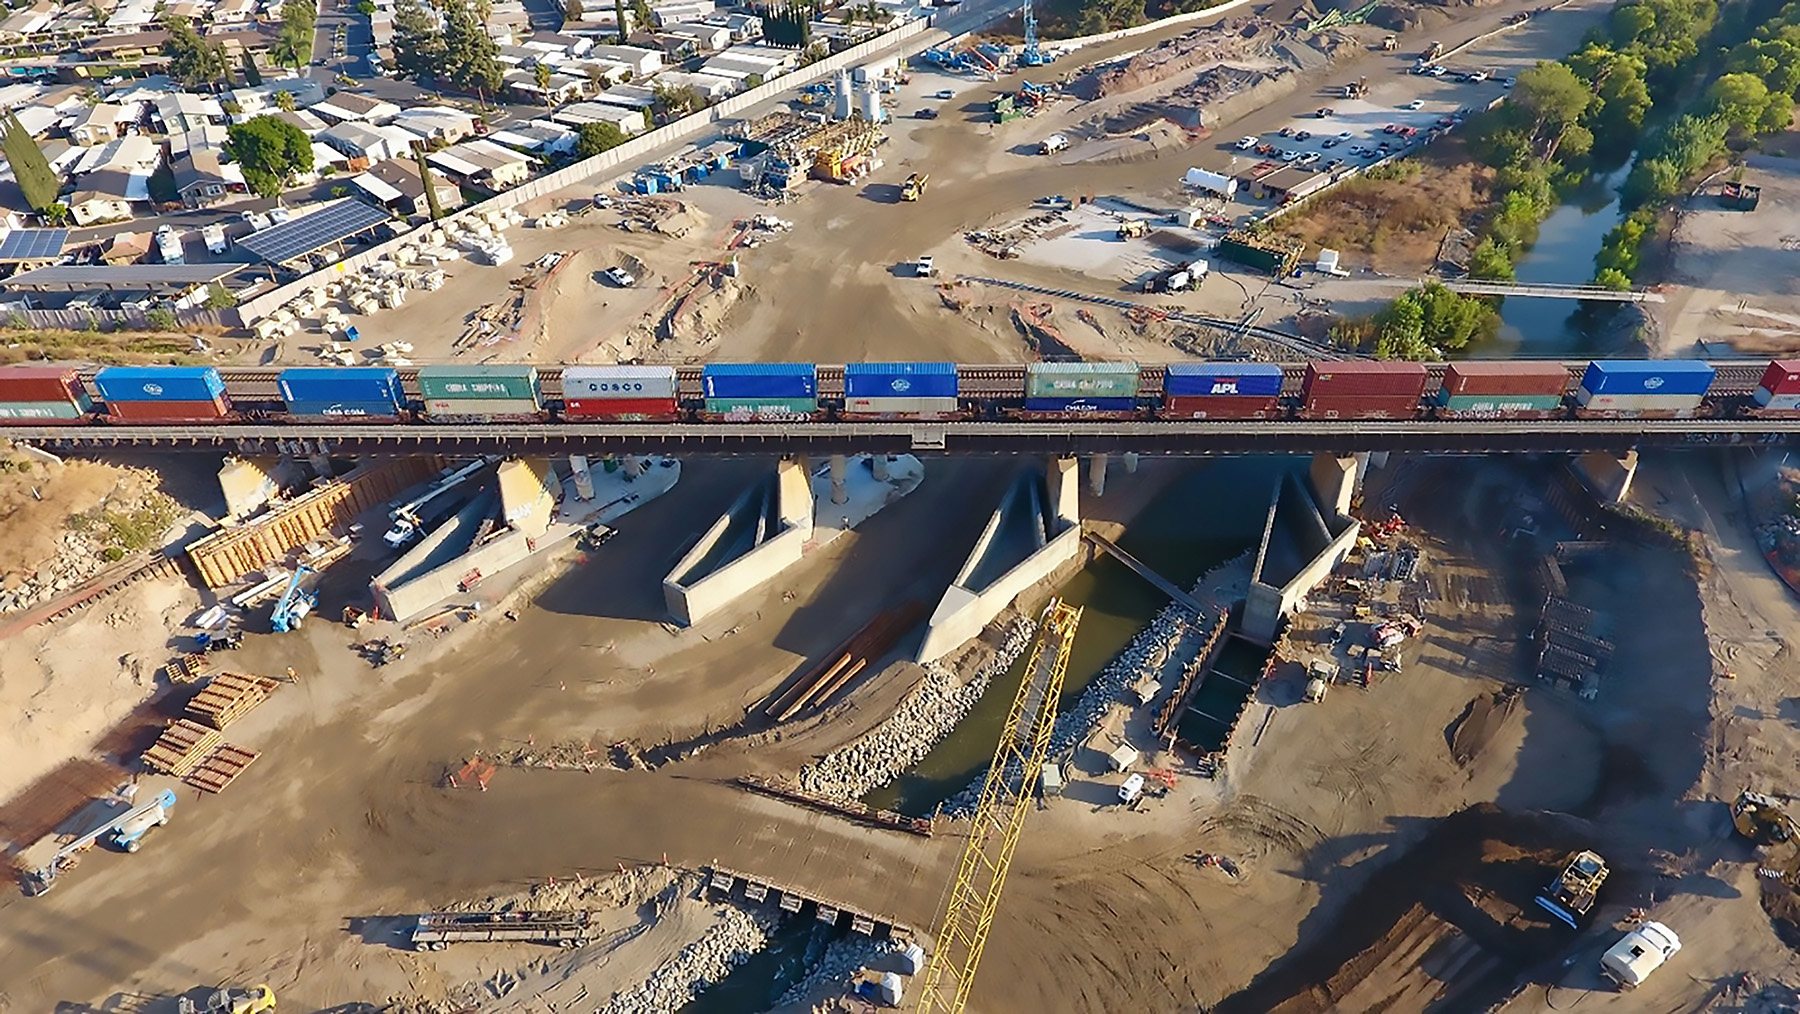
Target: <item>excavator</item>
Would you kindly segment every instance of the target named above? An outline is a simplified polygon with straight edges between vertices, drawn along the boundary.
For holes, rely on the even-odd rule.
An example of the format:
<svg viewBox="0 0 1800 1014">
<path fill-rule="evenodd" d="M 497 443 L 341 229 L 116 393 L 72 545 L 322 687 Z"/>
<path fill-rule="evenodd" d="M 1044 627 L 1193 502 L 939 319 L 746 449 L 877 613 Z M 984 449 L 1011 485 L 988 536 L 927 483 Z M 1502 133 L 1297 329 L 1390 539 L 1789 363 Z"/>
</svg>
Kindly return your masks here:
<svg viewBox="0 0 1800 1014">
<path fill-rule="evenodd" d="M 1800 891 L 1800 829 L 1793 818 L 1775 797 L 1745 789 L 1730 806 L 1734 828 L 1739 834 L 1757 846 L 1759 869 L 1764 890 Z"/>
<path fill-rule="evenodd" d="M 276 1011 L 276 996 L 266 983 L 249 988 L 220 988 L 207 997 L 204 1009 L 185 996 L 181 997 L 178 1003 L 179 1014 L 263 1014 Z"/>
</svg>

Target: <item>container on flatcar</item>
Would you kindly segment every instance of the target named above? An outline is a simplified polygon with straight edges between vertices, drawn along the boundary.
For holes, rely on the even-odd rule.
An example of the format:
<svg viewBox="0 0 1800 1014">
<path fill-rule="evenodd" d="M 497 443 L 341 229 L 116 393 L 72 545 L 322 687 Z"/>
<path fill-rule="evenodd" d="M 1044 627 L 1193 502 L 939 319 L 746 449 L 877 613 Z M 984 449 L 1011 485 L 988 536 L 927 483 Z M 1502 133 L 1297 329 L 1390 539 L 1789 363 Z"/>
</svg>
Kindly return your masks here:
<svg viewBox="0 0 1800 1014">
<path fill-rule="evenodd" d="M 728 398 L 704 398 L 704 411 L 710 416 L 716 416 L 728 421 L 781 420 L 810 416 L 818 410 L 817 398 L 798 398 L 750 397 Z"/>
<path fill-rule="evenodd" d="M 680 417 L 676 373 L 674 367 L 649 365 L 611 365 L 607 366 L 570 366 L 563 369 L 562 380 L 564 395 L 563 416 L 573 419 L 605 419 L 619 421 L 668 421 Z"/>
<path fill-rule="evenodd" d="M 1772 411 L 1800 411 L 1800 360 L 1777 360 L 1771 362 L 1765 372 L 1754 395 L 1758 407 Z"/>
<path fill-rule="evenodd" d="M 517 364 L 471 366 L 429 366 L 418 369 L 418 382 L 427 415 L 431 417 L 516 418 L 536 416 L 541 413 L 542 405 L 538 372 L 535 366 Z"/>
<path fill-rule="evenodd" d="M 92 411 L 91 405 L 85 407 L 72 401 L 19 402 L 0 402 L 0 422 L 40 423 L 73 422 L 87 418 Z"/>
<path fill-rule="evenodd" d="M 94 377 L 94 386 L 101 399 L 109 403 L 130 401 L 195 403 L 210 401 L 219 403 L 221 415 L 227 402 L 223 381 L 215 367 L 158 366 L 116 366 L 101 368 Z"/>
<path fill-rule="evenodd" d="M 714 364 L 705 364 L 702 369 L 702 394 L 705 399 L 779 399 L 784 400 L 813 399 L 816 404 L 817 390 L 816 365 L 808 363 Z"/>
<path fill-rule="evenodd" d="M 1027 397 L 1024 402 L 1024 412 L 1058 415 L 1115 415 L 1134 414 L 1139 410 L 1138 399 L 1134 397 Z"/>
<path fill-rule="evenodd" d="M 1699 407 L 1716 374 L 1711 365 L 1701 360 L 1597 360 L 1589 363 L 1577 395 L 1578 405 L 1587 410 L 1619 413 L 1685 415 Z"/>
<path fill-rule="evenodd" d="M 1308 364 L 1302 387 L 1303 415 L 1309 418 L 1334 419 L 1401 419 L 1416 416 L 1427 379 L 1425 367 L 1419 363 L 1387 361 L 1338 361 Z"/>
<path fill-rule="evenodd" d="M 1508 417 L 1540 417 L 1560 411 L 1564 406 L 1564 393 L 1570 381 L 1568 370 L 1560 363 L 1521 361 L 1466 361 L 1448 364 L 1441 387 L 1434 398 L 1441 415 L 1457 416 Z"/>
<path fill-rule="evenodd" d="M 1028 400 L 1053 398 L 1099 400 L 1135 399 L 1141 390 L 1141 368 L 1136 363 L 1081 363 L 1040 362 L 1027 364 L 1025 396 Z"/>
<path fill-rule="evenodd" d="M 1273 418 L 1280 414 L 1279 403 L 1284 373 L 1280 366 L 1267 363 L 1171 363 L 1165 370 L 1162 417 L 1170 419 L 1250 419 Z"/>
<path fill-rule="evenodd" d="M 75 368 L 55 366 L 21 366 L 0 369 L 0 421 L 45 422 L 71 422 L 86 418 L 93 410 L 92 402 L 80 383 Z"/>
<path fill-rule="evenodd" d="M 231 417 L 230 409 L 219 399 L 202 401 L 188 401 L 168 400 L 161 401 L 127 400 L 108 401 L 105 413 L 111 421 L 129 423 L 157 423 L 212 422 Z"/>
<path fill-rule="evenodd" d="M 392 419 L 401 416 L 403 399 L 398 370 L 386 367 L 298 367 L 283 370 L 278 376 L 278 389 L 290 415 L 305 418 L 344 419 Z"/>
<path fill-rule="evenodd" d="M 860 416 L 926 418 L 943 418 L 955 414 L 959 408 L 959 387 L 955 363 L 854 363 L 845 365 L 844 386 L 844 415 L 854 417 Z"/>
</svg>

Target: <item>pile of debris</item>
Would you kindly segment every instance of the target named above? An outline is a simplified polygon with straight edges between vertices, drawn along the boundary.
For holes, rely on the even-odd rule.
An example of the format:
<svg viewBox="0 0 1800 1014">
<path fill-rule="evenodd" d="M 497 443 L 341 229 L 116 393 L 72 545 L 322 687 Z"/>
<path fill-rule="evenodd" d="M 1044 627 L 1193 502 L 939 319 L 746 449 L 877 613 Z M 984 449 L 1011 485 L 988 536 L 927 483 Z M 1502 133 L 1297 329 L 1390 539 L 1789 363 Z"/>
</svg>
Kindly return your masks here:
<svg viewBox="0 0 1800 1014">
<path fill-rule="evenodd" d="M 703 215 L 685 203 L 676 199 L 646 196 L 627 196 L 613 199 L 609 206 L 620 214 L 619 228 L 628 232 L 651 232 L 676 238 L 681 238 L 703 223 Z"/>
<path fill-rule="evenodd" d="M 180 505 L 156 488 L 157 475 L 148 469 L 122 468 L 123 474 L 114 489 L 98 506 L 67 518 L 53 544 L 50 556 L 28 572 L 22 569 L 6 574 L 0 585 L 0 614 L 26 609 L 83 585 L 132 551 L 153 546 L 182 513 Z"/>
<path fill-rule="evenodd" d="M 664 1014 L 681 1009 L 740 965 L 765 948 L 776 922 L 766 914 L 749 912 L 733 907 L 719 907 L 715 912 L 717 921 L 697 940 L 687 945 L 674 957 L 660 964 L 643 984 L 614 995 L 598 1014 Z"/>
<path fill-rule="evenodd" d="M 1136 54 L 1125 60 L 1102 66 L 1073 83 L 1071 90 L 1083 99 L 1095 99 L 1128 93 L 1151 86 L 1189 70 L 1223 63 L 1275 59 L 1274 45 L 1282 33 L 1276 25 L 1263 18 L 1231 18 L 1189 31 Z"/>
<path fill-rule="evenodd" d="M 778 1009 L 804 1002 L 814 990 L 824 986 L 848 988 L 851 980 L 857 973 L 900 949 L 893 941 L 879 941 L 859 933 L 853 933 L 831 941 L 816 961 L 809 961 L 811 968 L 807 975 L 784 992 L 773 1006 Z"/>
</svg>

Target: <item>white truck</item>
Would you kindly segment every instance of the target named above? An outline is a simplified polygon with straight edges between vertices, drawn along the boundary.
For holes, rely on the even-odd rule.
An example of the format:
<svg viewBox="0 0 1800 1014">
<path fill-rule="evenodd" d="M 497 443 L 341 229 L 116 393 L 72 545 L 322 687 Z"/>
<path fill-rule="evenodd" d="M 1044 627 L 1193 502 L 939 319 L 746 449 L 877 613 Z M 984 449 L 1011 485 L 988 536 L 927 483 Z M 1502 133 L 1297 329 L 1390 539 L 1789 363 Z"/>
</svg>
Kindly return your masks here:
<svg viewBox="0 0 1800 1014">
<path fill-rule="evenodd" d="M 1645 922 L 1630 932 L 1602 955 L 1601 972 L 1625 990 L 1636 988 L 1682 947 L 1676 934 L 1665 925 L 1658 922 Z"/>
<path fill-rule="evenodd" d="M 1053 154 L 1067 149 L 1070 143 L 1068 138 L 1060 132 L 1049 136 L 1040 143 L 1039 153 L 1045 155 Z"/>
</svg>

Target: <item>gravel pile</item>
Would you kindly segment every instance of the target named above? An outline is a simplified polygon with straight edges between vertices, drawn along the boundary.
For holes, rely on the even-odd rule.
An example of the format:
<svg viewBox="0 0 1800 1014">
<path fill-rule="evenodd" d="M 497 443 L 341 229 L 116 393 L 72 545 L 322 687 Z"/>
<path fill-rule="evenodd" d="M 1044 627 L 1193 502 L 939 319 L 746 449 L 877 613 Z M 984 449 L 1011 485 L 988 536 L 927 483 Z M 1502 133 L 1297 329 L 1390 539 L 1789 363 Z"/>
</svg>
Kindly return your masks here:
<svg viewBox="0 0 1800 1014">
<path fill-rule="evenodd" d="M 936 663 L 926 664 L 926 679 L 898 706 L 894 714 L 864 737 L 800 770 L 799 787 L 806 791 L 852 803 L 874 789 L 886 784 L 917 763 L 950 732 L 984 694 L 994 677 L 1005 672 L 1030 645 L 1036 624 L 1021 618 L 1010 627 L 998 652 L 964 684 L 949 668 Z"/>
<path fill-rule="evenodd" d="M 831 942 L 806 976 L 783 993 L 772 1007 L 779 1008 L 802 1002 L 814 990 L 822 986 L 847 986 L 852 975 L 898 949 L 891 941 L 877 941 L 860 934 L 851 934 Z"/>
<path fill-rule="evenodd" d="M 597 1014 L 665 1014 L 678 1010 L 720 981 L 732 970 L 766 947 L 775 923 L 773 919 L 731 907 L 717 909 L 717 922 L 699 939 L 683 948 L 679 954 L 661 964 L 643 984 L 615 995 Z"/>
</svg>

